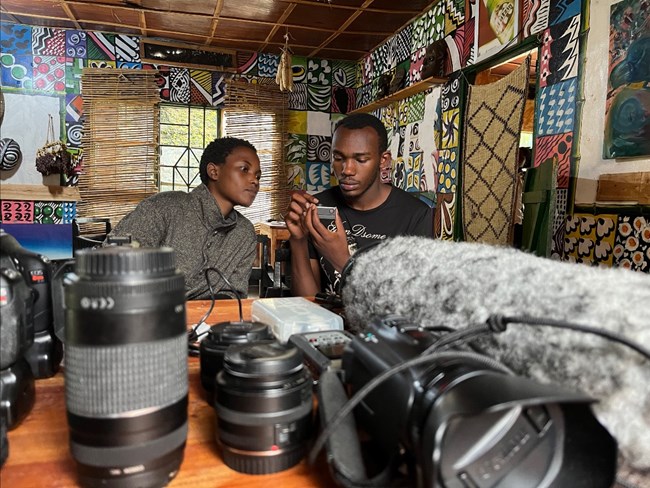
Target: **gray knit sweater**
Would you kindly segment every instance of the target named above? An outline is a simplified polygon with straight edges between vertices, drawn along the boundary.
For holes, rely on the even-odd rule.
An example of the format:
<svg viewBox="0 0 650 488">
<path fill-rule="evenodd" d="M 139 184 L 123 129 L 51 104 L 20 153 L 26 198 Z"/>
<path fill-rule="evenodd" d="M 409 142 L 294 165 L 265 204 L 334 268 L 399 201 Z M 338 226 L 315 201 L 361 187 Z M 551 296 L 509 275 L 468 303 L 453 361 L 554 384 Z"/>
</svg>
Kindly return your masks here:
<svg viewBox="0 0 650 488">
<path fill-rule="evenodd" d="M 252 223 L 235 209 L 225 219 L 206 185 L 202 184 L 189 193 L 174 191 L 158 193 L 144 200 L 114 228 L 110 235 L 124 236 L 128 234 L 143 247 L 155 247 L 168 246 L 175 250 L 177 268 L 185 275 L 186 299 L 210 299 L 210 294 L 204 271 L 207 267 L 215 267 L 226 276 L 236 290 L 243 296 L 247 296 L 248 282 L 256 250 L 256 235 Z M 215 292 L 227 287 L 217 272 L 210 272 L 209 277 Z"/>
</svg>

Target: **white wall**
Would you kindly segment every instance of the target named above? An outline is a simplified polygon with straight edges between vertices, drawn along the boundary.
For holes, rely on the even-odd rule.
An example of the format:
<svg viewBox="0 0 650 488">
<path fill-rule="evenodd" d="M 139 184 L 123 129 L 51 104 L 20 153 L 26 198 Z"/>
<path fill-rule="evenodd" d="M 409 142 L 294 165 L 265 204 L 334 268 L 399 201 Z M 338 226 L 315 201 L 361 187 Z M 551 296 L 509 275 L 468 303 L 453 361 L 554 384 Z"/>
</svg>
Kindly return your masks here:
<svg viewBox="0 0 650 488">
<path fill-rule="evenodd" d="M 610 7 L 620 0 L 590 0 L 590 30 L 587 37 L 587 44 L 585 66 L 583 77 L 585 101 L 582 112 L 580 132 L 580 150 L 581 158 L 579 164 L 575 204 L 595 202 L 598 177 L 603 174 L 650 171 L 650 157 L 606 160 L 602 159 L 605 120 L 605 104 L 607 88 L 609 39 Z"/>
<path fill-rule="evenodd" d="M 54 139 L 60 139 L 60 97 L 50 96 L 40 96 L 8 93 L 4 92 L 5 114 L 0 133 L 2 138 L 13 138 L 19 145 L 22 152 L 22 161 L 17 167 L 10 171 L 1 171 L 2 182 L 7 184 L 60 185 L 60 175 L 52 175 L 45 177 L 36 170 L 35 164 L 36 150 L 46 144 L 48 124 L 48 114 L 52 114 L 54 121 Z"/>
</svg>

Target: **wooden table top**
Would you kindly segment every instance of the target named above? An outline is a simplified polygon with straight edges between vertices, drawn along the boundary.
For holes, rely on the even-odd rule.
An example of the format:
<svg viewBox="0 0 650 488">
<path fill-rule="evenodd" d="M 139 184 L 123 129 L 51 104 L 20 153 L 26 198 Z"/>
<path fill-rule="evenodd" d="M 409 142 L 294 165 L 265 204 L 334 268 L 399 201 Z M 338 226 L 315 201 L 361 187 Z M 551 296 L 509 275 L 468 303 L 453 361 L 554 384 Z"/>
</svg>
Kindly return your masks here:
<svg viewBox="0 0 650 488">
<path fill-rule="evenodd" d="M 18 427 L 8 433 L 9 445 L 9 457 L 0 471 L 0 487 L 5 488 L 34 487 L 77 487 L 75 463 L 69 452 L 63 373 L 61 369 L 53 378 L 36 380 L 36 400 L 33 409 Z M 308 466 L 305 459 L 289 470 L 267 475 L 247 475 L 236 472 L 223 463 L 215 438 L 215 409 L 207 404 L 200 380 L 200 369 L 198 357 L 189 357 L 189 403 L 188 410 L 189 430 L 182 464 L 179 472 L 168 486 L 173 487 L 224 487 L 273 486 L 284 488 L 328 488 L 336 486 L 329 474 L 323 454 L 314 466 Z M 239 320 L 238 303 L 234 300 L 219 300 L 206 322 L 211 325 L 222 321 Z M 187 304 L 187 324 L 195 324 L 209 308 L 209 301 L 194 301 Z M 243 319 L 250 319 L 252 299 L 243 300 Z"/>
</svg>

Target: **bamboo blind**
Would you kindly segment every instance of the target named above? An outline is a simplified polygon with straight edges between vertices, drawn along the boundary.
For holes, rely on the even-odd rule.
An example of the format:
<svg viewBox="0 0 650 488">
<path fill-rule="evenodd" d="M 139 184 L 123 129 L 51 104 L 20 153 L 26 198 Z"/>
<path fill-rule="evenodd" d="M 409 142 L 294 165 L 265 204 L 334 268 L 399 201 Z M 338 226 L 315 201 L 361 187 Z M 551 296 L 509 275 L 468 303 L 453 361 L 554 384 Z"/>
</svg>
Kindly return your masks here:
<svg viewBox="0 0 650 488">
<path fill-rule="evenodd" d="M 285 145 L 287 128 L 288 108 L 286 93 L 282 93 L 276 85 L 263 85 L 232 81 L 227 86 L 225 108 L 225 132 L 229 136 L 245 139 L 255 146 L 261 163 L 262 175 L 260 183 L 260 190 L 251 208 L 237 208 L 255 224 L 271 219 L 277 219 L 285 211 L 289 201 L 289 191 L 286 179 L 285 161 L 286 149 Z"/>
<path fill-rule="evenodd" d="M 158 152 L 159 132 L 159 94 L 155 81 L 156 72 L 151 70 L 108 69 L 84 68 L 82 76 L 84 112 L 83 157 L 83 171 L 79 180 L 80 202 L 76 205 L 79 217 L 109 217 L 113 227 L 142 200 L 158 191 L 159 156 Z"/>
</svg>

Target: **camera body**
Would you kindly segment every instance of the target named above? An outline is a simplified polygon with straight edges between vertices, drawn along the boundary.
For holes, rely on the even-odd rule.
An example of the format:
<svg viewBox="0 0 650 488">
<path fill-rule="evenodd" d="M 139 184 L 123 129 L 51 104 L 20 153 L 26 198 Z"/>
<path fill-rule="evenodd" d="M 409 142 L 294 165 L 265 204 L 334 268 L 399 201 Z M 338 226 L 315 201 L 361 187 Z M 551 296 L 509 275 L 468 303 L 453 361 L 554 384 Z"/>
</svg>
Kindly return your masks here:
<svg viewBox="0 0 650 488">
<path fill-rule="evenodd" d="M 52 289 L 52 265 L 47 257 L 24 249 L 12 235 L 0 231 L 0 246 L 2 251 L 1 264 L 2 268 L 12 269 L 20 273 L 29 289 L 32 297 L 31 304 L 26 311 L 26 317 L 27 327 L 31 328 L 31 337 L 29 346 L 24 352 L 24 356 L 31 368 L 35 378 L 45 378 L 53 376 L 58 370 L 63 354 L 63 347 L 61 342 L 56 336 L 54 330 L 53 296 Z"/>
<path fill-rule="evenodd" d="M 595 418 L 590 408 L 591 398 L 551 385 L 541 385 L 490 366 L 490 361 L 471 360 L 473 354 L 454 350 L 431 354 L 427 349 L 440 337 L 399 317 L 389 316 L 374 320 L 346 346 L 342 361 L 343 380 L 353 395 L 380 375 L 411 360 L 419 363 L 389 377 L 368 394 L 355 409 L 355 420 L 371 436 L 373 445 L 388 459 L 406 453 L 404 461 L 409 468 L 410 482 L 420 487 L 467 487 L 486 488 L 496 486 L 572 486 L 610 487 L 615 477 L 617 448 L 614 439 Z"/>
</svg>

